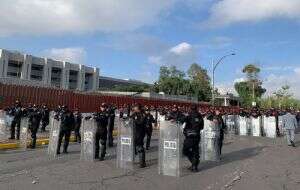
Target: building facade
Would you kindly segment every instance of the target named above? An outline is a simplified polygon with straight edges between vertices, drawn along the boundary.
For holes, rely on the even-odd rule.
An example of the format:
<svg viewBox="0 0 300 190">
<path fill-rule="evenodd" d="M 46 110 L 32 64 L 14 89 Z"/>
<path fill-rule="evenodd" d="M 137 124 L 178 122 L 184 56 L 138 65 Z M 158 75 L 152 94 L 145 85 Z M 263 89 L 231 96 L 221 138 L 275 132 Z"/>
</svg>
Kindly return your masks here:
<svg viewBox="0 0 300 190">
<path fill-rule="evenodd" d="M 99 85 L 99 69 L 94 67 L 88 67 L 84 65 L 71 63 L 62 61 L 52 60 L 54 59 L 36 57 L 31 55 L 23 54 L 19 52 L 11 51 L 0 49 L 0 81 L 4 81 L 23 83 L 48 87 L 53 87 L 57 88 L 70 90 L 89 91 L 94 91 L 98 89 Z"/>
</svg>

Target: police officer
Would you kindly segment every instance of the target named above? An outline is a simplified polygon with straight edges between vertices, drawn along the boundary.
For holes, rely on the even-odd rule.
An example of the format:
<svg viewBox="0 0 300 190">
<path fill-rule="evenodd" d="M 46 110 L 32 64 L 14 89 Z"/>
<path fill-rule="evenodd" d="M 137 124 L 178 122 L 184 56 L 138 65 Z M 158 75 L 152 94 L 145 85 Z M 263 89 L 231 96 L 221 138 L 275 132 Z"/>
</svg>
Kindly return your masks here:
<svg viewBox="0 0 300 190">
<path fill-rule="evenodd" d="M 185 119 L 185 123 L 186 123 L 184 130 L 185 140 L 184 139 L 183 150 L 183 154 L 188 157 L 188 158 L 192 165 L 189 169 L 194 172 L 198 172 L 199 159 L 200 157 L 199 149 L 200 137 L 201 139 L 200 132 L 204 126 L 204 122 L 202 116 L 198 111 L 197 106 L 191 106 L 191 111 Z"/>
<path fill-rule="evenodd" d="M 107 132 L 108 121 L 109 117 L 107 110 L 107 105 L 104 103 L 102 103 L 100 108 L 100 112 L 94 114 L 94 118 L 96 121 L 97 125 L 95 141 L 95 159 L 100 159 L 98 160 L 103 161 L 105 157 L 106 153 Z M 99 154 L 100 152 L 100 156 L 99 158 Z M 100 146 L 99 144 L 100 142 Z"/>
<path fill-rule="evenodd" d="M 142 168 L 146 167 L 145 157 L 144 140 L 146 133 L 146 116 L 142 109 L 142 106 L 138 104 L 136 105 L 134 105 L 133 110 L 131 117 L 133 121 L 133 125 L 135 137 L 135 141 L 134 139 L 136 149 L 139 156 L 139 160 L 140 168 Z"/>
<path fill-rule="evenodd" d="M 166 120 L 169 120 L 183 123 L 183 121 L 185 117 L 183 113 L 181 112 L 177 106 L 178 105 L 174 105 L 171 111 L 167 113 L 169 114 L 166 115 Z"/>
<path fill-rule="evenodd" d="M 147 135 L 146 144 L 146 150 L 149 150 L 150 146 L 151 139 L 153 130 L 153 124 L 156 122 L 153 116 L 150 112 L 150 109 L 148 108 L 147 107 L 145 111 L 146 123 L 146 137 Z"/>
<path fill-rule="evenodd" d="M 74 128 L 75 138 L 75 142 L 81 143 L 81 136 L 80 131 L 82 119 L 82 114 L 78 111 L 80 110 L 76 108 L 74 114 Z"/>
<path fill-rule="evenodd" d="M 32 105 L 34 106 L 28 111 L 27 115 L 29 119 L 29 131 L 31 132 L 31 136 L 32 140 L 31 143 L 30 148 L 35 149 L 36 147 L 36 145 L 37 133 L 42 116 L 42 114 L 36 105 Z"/>
<path fill-rule="evenodd" d="M 114 128 L 115 114 L 115 109 L 112 104 L 108 109 L 109 120 L 108 121 L 108 143 L 109 147 L 113 147 L 113 132 Z"/>
<path fill-rule="evenodd" d="M 218 144 L 219 142 L 219 147 L 220 155 L 222 154 L 222 150 L 224 138 L 224 133 L 226 129 L 226 126 L 223 119 L 221 114 L 219 110 L 215 110 L 214 117 L 213 115 L 213 120 L 216 120 L 218 123 L 218 125 L 220 129 L 220 136 L 219 140 Z"/>
<path fill-rule="evenodd" d="M 21 101 L 20 103 L 18 100 L 15 102 L 15 106 L 10 109 L 8 115 L 12 116 L 13 118 L 11 125 L 11 137 L 8 139 L 13 139 L 17 138 L 18 141 L 20 137 L 20 129 L 21 119 L 23 115 L 24 111 L 24 110 L 21 105 Z M 16 136 L 15 138 L 15 131 L 17 127 L 17 131 Z"/>
<path fill-rule="evenodd" d="M 42 110 L 41 108 L 42 117 L 41 121 L 42 121 L 41 131 L 43 132 L 47 131 L 45 129 L 47 128 L 45 127 L 49 125 L 50 110 L 49 112 L 49 110 L 47 106 L 48 105 L 43 105 Z"/>
<path fill-rule="evenodd" d="M 60 111 L 56 113 L 55 118 L 56 119 L 61 121 L 60 128 L 58 144 L 57 154 L 60 154 L 60 149 L 62 141 L 63 137 L 64 139 L 63 153 L 68 153 L 67 149 L 68 149 L 69 142 L 71 133 L 74 123 L 74 116 L 72 112 L 66 107 L 68 106 L 62 106 Z"/>
</svg>

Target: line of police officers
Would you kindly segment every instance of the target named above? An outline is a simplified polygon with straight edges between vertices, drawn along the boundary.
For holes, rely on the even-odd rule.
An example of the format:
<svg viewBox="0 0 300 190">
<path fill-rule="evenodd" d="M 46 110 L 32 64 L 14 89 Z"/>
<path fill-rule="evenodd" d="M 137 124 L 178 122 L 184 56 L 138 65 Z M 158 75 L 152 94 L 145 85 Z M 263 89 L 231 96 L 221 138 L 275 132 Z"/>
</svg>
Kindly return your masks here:
<svg viewBox="0 0 300 190">
<path fill-rule="evenodd" d="M 68 147 L 72 129 L 75 133 L 75 138 L 77 142 L 81 142 L 80 129 L 82 119 L 95 119 L 97 125 L 95 143 L 95 158 L 101 160 L 105 160 L 107 139 L 110 147 L 113 147 L 113 136 L 115 113 L 115 108 L 104 103 L 100 107 L 100 111 L 88 117 L 84 118 L 77 108 L 73 114 L 66 106 L 62 106 L 55 110 L 54 119 L 61 121 L 57 154 L 60 154 L 61 145 L 64 137 L 63 153 L 68 153 Z M 189 113 L 185 114 L 174 105 L 172 109 L 166 113 L 164 110 L 160 110 L 162 115 L 166 114 L 166 120 L 170 120 L 172 122 L 176 122 L 181 124 L 185 123 L 185 127 L 183 132 L 185 137 L 183 148 L 183 154 L 188 157 L 191 164 L 190 170 L 194 172 L 198 171 L 199 160 L 200 156 L 199 149 L 199 145 L 201 138 L 200 131 L 203 129 L 204 125 L 203 117 L 196 106 L 192 106 Z M 149 108 L 137 104 L 132 107 L 132 112 L 130 115 L 130 109 L 127 110 L 127 114 L 133 121 L 135 150 L 138 155 L 141 168 L 146 167 L 144 140 L 147 136 L 146 143 L 147 151 L 150 147 L 151 138 L 153 129 L 153 125 L 156 121 L 151 113 Z M 31 148 L 35 148 L 36 144 L 36 135 L 41 122 L 43 131 L 49 122 L 49 109 L 44 105 L 40 110 L 36 105 L 30 106 L 27 108 L 22 108 L 21 103 L 17 100 L 15 106 L 6 110 L 9 115 L 13 116 L 13 121 L 11 125 L 11 139 L 15 139 L 15 128 L 17 128 L 17 140 L 20 136 L 20 122 L 22 117 L 29 117 L 29 129 L 32 137 Z M 217 111 L 206 117 L 210 120 L 215 120 L 219 121 L 221 125 L 220 133 L 220 153 L 221 151 L 225 125 L 219 112 Z M 120 110 L 120 118 L 125 115 L 124 111 Z"/>
</svg>

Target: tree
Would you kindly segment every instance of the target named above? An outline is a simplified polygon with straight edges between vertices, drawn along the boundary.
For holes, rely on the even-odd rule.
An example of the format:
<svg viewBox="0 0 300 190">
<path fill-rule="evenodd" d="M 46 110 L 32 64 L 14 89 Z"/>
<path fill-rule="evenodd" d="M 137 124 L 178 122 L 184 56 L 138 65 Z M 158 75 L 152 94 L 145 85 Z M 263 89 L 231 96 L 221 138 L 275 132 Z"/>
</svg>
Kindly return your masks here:
<svg viewBox="0 0 300 190">
<path fill-rule="evenodd" d="M 163 92 L 170 95 L 184 95 L 192 97 L 197 97 L 199 101 L 209 101 L 211 97 L 211 93 L 210 78 L 207 73 L 207 71 L 197 64 L 195 63 L 190 66 L 187 72 L 187 78 L 185 72 L 179 70 L 174 66 L 169 67 L 163 66 L 160 69 L 160 74 L 159 79 L 153 86 L 152 90 L 156 92 Z"/>
<path fill-rule="evenodd" d="M 300 100 L 298 100 L 294 98 L 292 93 L 290 93 L 290 86 L 286 85 L 283 86 L 275 92 L 274 91 L 273 95 L 268 97 L 261 100 L 260 105 L 261 107 L 266 108 L 277 108 L 282 109 L 291 108 L 291 107 L 299 109 L 300 107 Z"/>
<path fill-rule="evenodd" d="M 174 66 L 166 67 L 167 66 L 162 66 L 160 69 L 160 74 L 158 82 L 156 82 L 154 87 L 155 91 L 164 92 L 165 94 L 172 95 L 186 95 L 188 90 L 189 90 L 189 81 L 185 78 L 185 74 L 184 72 L 179 70 Z"/>
<path fill-rule="evenodd" d="M 246 74 L 246 81 L 235 83 L 235 89 L 239 95 L 241 100 L 241 104 L 246 107 L 250 107 L 252 102 L 253 101 L 257 102 L 267 90 L 262 87 L 262 82 L 259 78 L 260 68 L 253 64 L 249 64 L 244 67 L 242 71 Z"/>
<path fill-rule="evenodd" d="M 192 94 L 197 97 L 199 101 L 209 101 L 211 97 L 211 87 L 210 82 L 211 80 L 207 73 L 207 70 L 204 69 L 199 65 L 195 63 L 193 63 L 190 67 L 187 72 L 190 79 L 191 86 L 192 90 Z"/>
</svg>

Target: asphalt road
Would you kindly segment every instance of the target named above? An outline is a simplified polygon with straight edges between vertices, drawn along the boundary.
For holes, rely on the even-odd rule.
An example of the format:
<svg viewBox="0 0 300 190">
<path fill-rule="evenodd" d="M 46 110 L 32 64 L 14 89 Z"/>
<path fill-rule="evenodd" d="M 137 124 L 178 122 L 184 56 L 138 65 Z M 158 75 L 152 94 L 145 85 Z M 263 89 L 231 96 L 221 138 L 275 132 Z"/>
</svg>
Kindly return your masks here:
<svg viewBox="0 0 300 190">
<path fill-rule="evenodd" d="M 31 150 L 24 152 L 16 150 L 14 151 L 0 151 L 0 190 L 66 190 L 70 189 L 75 190 L 130 190 L 153 189 L 157 190 L 164 189 L 170 189 L 175 190 L 179 189 L 208 190 L 212 189 L 259 190 L 300 190 L 300 141 L 297 142 L 297 148 L 287 147 L 283 138 L 275 139 L 247 137 L 235 137 L 232 139 L 227 139 L 224 148 L 224 153 L 222 157 L 222 161 L 218 163 L 212 163 L 206 162 L 201 163 L 199 173 L 191 173 L 185 168 L 183 172 L 183 176 L 179 178 L 162 176 L 158 174 L 157 164 L 158 160 L 157 149 L 157 138 L 154 139 L 152 148 L 147 153 L 147 168 L 139 169 L 129 173 L 116 168 L 116 161 L 115 148 L 108 150 L 108 159 L 102 162 L 89 163 L 80 161 L 80 145 L 76 144 L 71 144 L 68 155 L 61 155 L 57 160 L 49 160 L 46 153 L 46 148 L 42 148 L 35 150 Z M 188 167 L 187 161 L 185 164 L 184 168 Z M 297 139 L 300 139 L 300 135 L 297 135 Z"/>
</svg>

